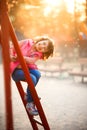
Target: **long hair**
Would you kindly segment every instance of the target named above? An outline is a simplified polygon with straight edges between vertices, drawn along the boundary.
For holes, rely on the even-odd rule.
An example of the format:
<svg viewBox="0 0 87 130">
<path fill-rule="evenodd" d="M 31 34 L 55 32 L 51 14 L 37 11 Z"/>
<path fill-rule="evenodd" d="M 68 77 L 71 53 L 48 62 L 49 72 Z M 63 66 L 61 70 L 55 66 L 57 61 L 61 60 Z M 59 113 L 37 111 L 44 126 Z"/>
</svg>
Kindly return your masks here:
<svg viewBox="0 0 87 130">
<path fill-rule="evenodd" d="M 48 45 L 47 52 L 44 52 L 43 55 L 43 59 L 45 60 L 49 58 L 49 56 L 53 56 L 54 48 L 54 43 L 52 39 L 46 36 L 38 36 L 40 37 L 36 37 L 34 40 L 35 44 L 36 44 L 41 41 L 46 40 L 48 41 Z"/>
</svg>

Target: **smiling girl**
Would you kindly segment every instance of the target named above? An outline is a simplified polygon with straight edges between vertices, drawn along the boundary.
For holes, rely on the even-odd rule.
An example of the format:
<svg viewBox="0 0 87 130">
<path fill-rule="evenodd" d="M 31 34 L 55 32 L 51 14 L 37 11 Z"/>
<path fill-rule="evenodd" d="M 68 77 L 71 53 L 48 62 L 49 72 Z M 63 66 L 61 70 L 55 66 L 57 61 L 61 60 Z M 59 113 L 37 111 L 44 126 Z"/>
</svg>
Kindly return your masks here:
<svg viewBox="0 0 87 130">
<path fill-rule="evenodd" d="M 54 47 L 53 42 L 49 37 L 39 37 L 35 39 L 34 40 L 30 39 L 23 40 L 19 42 L 19 45 L 25 61 L 26 61 L 27 66 L 32 80 L 34 84 L 35 87 L 38 82 L 41 76 L 41 75 L 36 64 L 35 65 L 36 61 L 37 61 L 41 59 L 44 60 L 48 59 L 51 56 L 53 56 Z M 11 63 L 10 64 L 11 72 L 13 80 L 17 82 L 17 81 L 26 80 L 25 77 L 24 73 L 22 69 L 19 61 L 17 57 L 16 51 L 15 51 L 14 47 L 11 47 L 10 52 Z M 27 102 L 26 109 L 28 110 L 29 114 L 34 115 L 38 115 L 38 112 L 34 104 L 34 102 L 30 92 L 29 87 L 27 87 L 27 93 L 26 91 L 27 98 Z"/>
</svg>

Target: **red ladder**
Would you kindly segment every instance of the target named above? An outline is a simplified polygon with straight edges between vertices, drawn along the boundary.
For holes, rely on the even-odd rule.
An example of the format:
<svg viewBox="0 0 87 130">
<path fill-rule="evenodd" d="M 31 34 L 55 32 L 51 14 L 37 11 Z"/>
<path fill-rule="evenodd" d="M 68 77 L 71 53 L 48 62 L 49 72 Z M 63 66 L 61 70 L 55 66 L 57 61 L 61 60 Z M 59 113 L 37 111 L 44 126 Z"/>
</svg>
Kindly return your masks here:
<svg viewBox="0 0 87 130">
<path fill-rule="evenodd" d="M 41 122 L 35 119 L 34 116 L 29 115 L 29 113 L 28 113 L 26 109 L 26 111 L 32 126 L 33 130 L 38 130 L 39 128 L 38 129 L 38 124 L 42 126 L 43 126 L 44 130 L 50 130 L 50 128 L 45 115 L 42 107 L 40 102 L 36 91 L 33 83 L 29 73 L 28 70 L 28 69 L 24 60 L 18 44 L 18 41 L 16 36 L 12 25 L 9 18 L 7 10 L 6 0 L 2 0 L 4 1 L 0 1 L 1 13 L 0 12 L 1 23 L 0 38 L 0 42 L 2 46 L 3 61 L 4 69 L 5 85 L 5 94 L 6 110 L 6 130 L 14 130 L 13 123 L 13 117 L 12 108 L 11 95 L 10 78 L 10 67 L 7 66 L 10 66 L 10 62 L 9 47 L 9 38 L 10 36 L 13 43 L 17 54 L 20 61 L 20 63 L 24 72 L 26 79 L 26 81 L 28 85 L 31 92 L 31 94 L 34 100 L 36 106 L 39 113 L 39 116 L 41 120 Z M 24 91 L 22 86 L 21 81 L 19 82 L 15 82 L 17 87 L 23 103 L 24 105 L 25 107 L 26 105 L 26 101 L 24 99 Z"/>
</svg>

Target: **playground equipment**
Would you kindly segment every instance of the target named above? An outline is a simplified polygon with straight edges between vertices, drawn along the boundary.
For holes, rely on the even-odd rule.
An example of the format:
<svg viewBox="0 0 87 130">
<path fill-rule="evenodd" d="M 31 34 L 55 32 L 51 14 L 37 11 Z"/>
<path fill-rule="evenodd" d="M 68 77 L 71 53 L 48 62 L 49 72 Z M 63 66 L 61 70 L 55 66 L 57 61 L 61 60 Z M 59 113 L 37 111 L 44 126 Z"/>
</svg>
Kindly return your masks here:
<svg viewBox="0 0 87 130">
<path fill-rule="evenodd" d="M 10 72 L 10 63 L 9 46 L 9 37 L 10 37 L 12 41 L 15 48 L 17 54 L 20 61 L 20 63 L 25 74 L 27 84 L 29 85 L 29 88 L 31 92 L 33 98 L 36 106 L 38 110 L 40 119 L 41 119 L 41 122 L 35 119 L 34 116 L 29 115 L 29 114 L 25 108 L 26 111 L 32 126 L 33 130 L 39 130 L 37 123 L 38 124 L 42 126 L 43 126 L 44 130 L 50 130 L 50 128 L 46 118 L 42 107 L 37 94 L 35 90 L 35 88 L 29 73 L 25 62 L 24 60 L 18 44 L 18 41 L 14 31 L 13 27 L 11 23 L 8 15 L 8 11 L 6 3 L 6 0 L 2 0 L 1 2 L 0 0 L 0 17 L 1 23 L 0 38 L 0 42 L 2 49 L 2 57 L 4 69 L 4 73 L 5 89 L 5 105 L 6 115 L 5 113 L 6 117 L 6 130 L 14 130 L 13 119 L 12 103 L 11 96 L 12 95 L 11 90 L 11 86 L 10 81 L 11 83 Z M 24 91 L 22 86 L 21 81 L 19 82 L 15 82 L 20 95 L 23 103 L 24 105 L 25 107 L 26 105 L 26 101 L 24 99 Z"/>
<path fill-rule="evenodd" d="M 80 30 L 79 35 L 80 39 L 82 40 L 86 39 L 87 41 L 87 27 L 85 23 L 81 22 L 79 26 Z"/>
</svg>

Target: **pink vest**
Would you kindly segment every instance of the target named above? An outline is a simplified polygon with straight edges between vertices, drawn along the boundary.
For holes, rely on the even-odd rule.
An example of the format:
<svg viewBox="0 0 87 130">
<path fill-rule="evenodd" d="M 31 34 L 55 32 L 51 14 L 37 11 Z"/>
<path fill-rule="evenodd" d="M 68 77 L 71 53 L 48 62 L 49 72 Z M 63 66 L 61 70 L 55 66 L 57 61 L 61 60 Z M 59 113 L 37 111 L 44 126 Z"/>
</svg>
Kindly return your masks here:
<svg viewBox="0 0 87 130">
<path fill-rule="evenodd" d="M 24 40 L 24 43 L 21 48 L 20 48 L 23 55 L 23 56 L 27 56 L 31 57 L 34 56 L 38 56 L 41 60 L 42 58 L 42 53 L 41 52 L 37 52 L 29 53 L 29 51 L 34 43 L 32 39 L 26 39 L 28 40 Z M 11 62 L 10 65 L 10 69 L 12 75 L 13 72 L 20 63 L 21 62 L 17 61 L 15 62 Z M 31 69 L 38 69 L 36 64 L 27 64 L 27 66 Z M 12 50 L 14 56 L 15 54 L 16 56 L 16 54 L 15 50 Z"/>
</svg>

